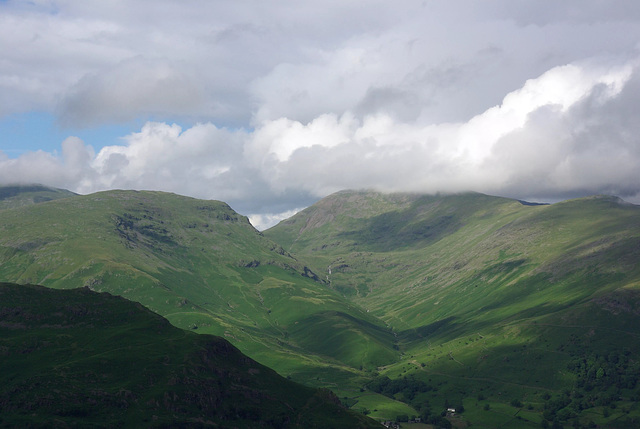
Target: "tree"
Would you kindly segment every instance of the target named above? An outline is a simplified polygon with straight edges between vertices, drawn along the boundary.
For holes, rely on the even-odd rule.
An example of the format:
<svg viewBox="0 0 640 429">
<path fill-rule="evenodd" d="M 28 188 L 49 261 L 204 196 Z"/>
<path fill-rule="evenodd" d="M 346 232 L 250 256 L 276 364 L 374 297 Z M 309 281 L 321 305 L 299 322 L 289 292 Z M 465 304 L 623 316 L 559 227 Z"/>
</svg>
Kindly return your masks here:
<svg viewBox="0 0 640 429">
<path fill-rule="evenodd" d="M 399 415 L 396 417 L 396 421 L 399 422 L 408 422 L 408 415 Z"/>
</svg>

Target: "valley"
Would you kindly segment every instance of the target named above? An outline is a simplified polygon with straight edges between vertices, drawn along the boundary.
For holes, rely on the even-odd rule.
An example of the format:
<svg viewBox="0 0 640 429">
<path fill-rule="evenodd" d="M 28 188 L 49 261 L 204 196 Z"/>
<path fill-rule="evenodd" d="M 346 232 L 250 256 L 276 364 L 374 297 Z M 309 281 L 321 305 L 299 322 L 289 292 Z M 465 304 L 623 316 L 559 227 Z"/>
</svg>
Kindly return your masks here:
<svg viewBox="0 0 640 429">
<path fill-rule="evenodd" d="M 380 374 L 395 380 L 406 377 L 428 382 L 431 389 L 405 401 L 418 407 L 425 403 L 439 411 L 447 403 L 463 405 L 472 422 L 492 427 L 496 405 L 514 402 L 523 405 L 501 417 L 504 424 L 519 415 L 518 427 L 539 427 L 543 420 L 551 424 L 559 415 L 542 411 L 552 397 L 583 382 L 579 375 L 566 369 L 574 359 L 595 360 L 612 352 L 634 356 L 638 351 L 637 309 L 640 250 L 639 208 L 612 197 L 601 196 L 548 205 L 528 205 L 517 201 L 478 194 L 443 196 L 342 192 L 331 196 L 265 232 L 287 250 L 306 259 L 317 272 L 325 271 L 332 286 L 395 329 L 401 352 L 401 361 L 381 368 Z M 607 403 L 602 397 L 614 395 L 628 407 L 634 407 L 635 390 L 596 393 L 592 387 L 589 400 L 570 399 L 559 419 L 567 423 L 573 417 L 577 424 L 603 423 L 602 418 L 580 419 L 583 406 Z M 635 369 L 618 369 L 633 378 Z M 566 411 L 572 401 L 581 403 Z"/>
<path fill-rule="evenodd" d="M 82 196 L 53 191 L 43 197 L 41 188 L 7 192 L 0 210 L 0 281 L 62 289 L 87 288 L 137 301 L 183 330 L 223 337 L 251 358 L 304 385 L 331 389 L 347 407 L 379 420 L 416 416 L 446 427 L 446 408 L 457 408 L 456 419 L 480 427 L 540 427 L 544 425 L 625 427 L 639 421 L 640 283 L 640 208 L 610 196 L 597 196 L 547 205 L 532 205 L 510 199 L 471 193 L 451 195 L 385 194 L 366 191 L 342 191 L 326 198 L 262 233 L 223 202 L 199 200 L 161 192 L 111 191 Z"/>
</svg>

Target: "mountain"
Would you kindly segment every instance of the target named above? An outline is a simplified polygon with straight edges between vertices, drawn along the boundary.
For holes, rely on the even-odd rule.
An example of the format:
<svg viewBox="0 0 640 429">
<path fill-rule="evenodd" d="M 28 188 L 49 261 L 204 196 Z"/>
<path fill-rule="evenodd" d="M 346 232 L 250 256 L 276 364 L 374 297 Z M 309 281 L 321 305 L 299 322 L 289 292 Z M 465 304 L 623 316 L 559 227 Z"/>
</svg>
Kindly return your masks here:
<svg viewBox="0 0 640 429">
<path fill-rule="evenodd" d="M 462 404 L 475 427 L 517 426 L 531 427 L 558 422 L 581 424 L 621 425 L 640 420 L 635 401 L 640 397 L 637 356 L 640 351 L 640 208 L 614 197 L 598 196 L 545 205 L 532 205 L 514 200 L 473 193 L 450 195 L 385 194 L 373 192 L 343 191 L 328 197 L 266 231 L 266 235 L 305 263 L 334 289 L 389 325 L 398 337 L 403 359 L 380 369 L 380 375 L 367 388 L 411 404 L 417 413 L 438 414 L 445 404 Z"/>
<path fill-rule="evenodd" d="M 66 190 L 48 187 L 40 185 L 15 185 L 11 186 L 0 186 L 0 210 L 8 208 L 12 208 L 35 204 L 39 203 L 72 196 L 76 194 Z"/>
<path fill-rule="evenodd" d="M 110 191 L 83 196 L 79 195 L 0 211 L 0 281 L 35 284 L 64 289 L 86 287 L 99 292 L 109 292 L 141 303 L 166 318 L 176 326 L 202 333 L 223 336 L 248 355 L 284 375 L 318 386 L 335 384 L 335 380 L 357 378 L 362 371 L 394 362 L 399 358 L 393 334 L 385 325 L 317 279 L 314 272 L 252 227 L 247 219 L 222 202 L 196 199 L 160 192 Z"/>
<path fill-rule="evenodd" d="M 225 203 L 195 199 L 161 192 L 111 191 L 59 199 L 0 210 L 0 281 L 41 284 L 58 290 L 83 287 L 128 298 L 167 318 L 174 325 L 194 332 L 223 336 L 248 356 L 288 377 L 311 386 L 331 388 L 344 404 L 380 420 L 419 416 L 435 426 L 514 427 L 573 426 L 632 427 L 640 426 L 640 360 L 640 208 L 612 196 L 595 196 L 543 206 L 475 193 L 451 195 L 390 194 L 344 191 L 330 196 L 261 234 Z M 447 408 L 457 408 L 456 415 L 447 415 Z"/>
<path fill-rule="evenodd" d="M 168 321 L 140 305 L 106 293 L 96 293 L 87 289 L 55 290 L 38 286 L 0 283 L 0 294 L 0 427 L 202 427 L 251 428 L 375 428 L 379 424 L 343 407 L 332 393 L 302 386 L 287 380 L 242 354 L 225 339 L 209 335 L 200 335 L 173 327 Z"/>
</svg>

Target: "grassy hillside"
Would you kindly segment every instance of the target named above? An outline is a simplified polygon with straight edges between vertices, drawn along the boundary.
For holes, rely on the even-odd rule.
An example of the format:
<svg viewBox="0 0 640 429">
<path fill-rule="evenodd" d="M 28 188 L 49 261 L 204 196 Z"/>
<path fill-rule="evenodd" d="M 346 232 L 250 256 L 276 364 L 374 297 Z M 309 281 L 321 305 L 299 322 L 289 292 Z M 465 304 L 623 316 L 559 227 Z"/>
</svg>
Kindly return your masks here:
<svg viewBox="0 0 640 429">
<path fill-rule="evenodd" d="M 474 427 L 539 427 L 545 425 L 627 427 L 639 423 L 640 327 L 640 208 L 613 197 L 599 196 L 549 205 L 534 205 L 474 193 L 437 196 L 346 191 L 332 195 L 262 234 L 225 204 L 154 192 L 110 191 L 0 210 L 0 281 L 42 284 L 51 288 L 68 289 L 84 286 L 129 298 L 166 317 L 173 324 L 194 332 L 221 335 L 250 356 L 294 380 L 330 388 L 350 407 L 380 419 L 419 415 L 435 425 L 473 423 Z M 466 410 L 455 417 L 440 415 L 449 407 Z"/>
<path fill-rule="evenodd" d="M 316 274 L 252 227 L 248 221 L 222 202 L 200 200 L 159 192 L 111 191 L 0 211 L 0 281 L 39 284 L 55 288 L 73 288 L 86 286 L 96 291 L 106 291 L 139 302 L 168 319 L 178 327 L 223 336 L 253 358 L 295 379 L 319 385 L 335 383 L 335 379 L 357 377 L 363 370 L 394 362 L 398 357 L 392 333 L 379 321 L 314 278 Z"/>
<path fill-rule="evenodd" d="M 308 388 L 289 381 L 245 356 L 224 339 L 208 335 L 199 335 L 173 327 L 165 319 L 137 304 L 105 293 L 95 293 L 88 289 L 56 290 L 37 286 L 0 283 L 0 290 L 0 423 L 0 427 L 214 427 L 237 428 L 369 428 L 381 426 L 359 414 L 344 409 L 330 392 Z"/>
<path fill-rule="evenodd" d="M 14 185 L 12 186 L 0 186 L 0 210 L 8 208 L 12 208 L 30 205 L 72 196 L 76 194 L 66 190 L 47 187 L 40 185 Z"/>
<path fill-rule="evenodd" d="M 385 393 L 383 380 L 408 380 L 400 392 L 390 388 L 385 392 L 414 406 L 417 412 L 439 413 L 446 403 L 463 405 L 474 427 L 490 427 L 518 420 L 518 427 L 538 427 L 543 420 L 577 424 L 627 422 L 640 416 L 634 405 L 638 392 L 635 357 L 640 350 L 637 302 L 640 285 L 640 208 L 612 197 L 600 196 L 547 205 L 527 205 L 517 201 L 478 194 L 438 196 L 360 192 L 341 192 L 325 199 L 264 233 L 307 264 L 336 290 L 387 323 L 398 337 L 403 360 L 382 368 L 374 390 Z M 414 378 L 428 386 L 406 390 Z M 618 407 L 605 412 L 612 403 Z"/>
</svg>

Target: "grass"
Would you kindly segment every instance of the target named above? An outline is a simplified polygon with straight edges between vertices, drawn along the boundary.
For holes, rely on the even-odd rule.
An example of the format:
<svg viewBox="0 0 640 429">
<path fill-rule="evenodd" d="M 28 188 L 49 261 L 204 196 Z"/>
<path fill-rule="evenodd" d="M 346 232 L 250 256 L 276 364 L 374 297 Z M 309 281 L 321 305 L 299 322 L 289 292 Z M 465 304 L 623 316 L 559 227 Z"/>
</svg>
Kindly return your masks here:
<svg viewBox="0 0 640 429">
<path fill-rule="evenodd" d="M 222 202 L 198 200 L 159 192 L 111 191 L 0 211 L 0 280 L 24 283 L 36 283 L 55 288 L 71 288 L 85 286 L 97 291 L 107 291 L 142 303 L 151 310 L 166 316 L 177 326 L 194 332 L 221 335 L 284 375 L 302 376 L 306 380 L 313 380 L 330 366 L 332 372 L 348 374 L 396 360 L 392 333 L 378 320 L 346 300 L 338 293 L 313 280 L 302 264 L 254 229 L 247 221 Z M 313 329 L 313 340 L 305 331 Z"/>
<path fill-rule="evenodd" d="M 596 197 L 545 206 L 527 206 L 511 200 L 471 194 L 436 197 L 355 192 L 335 194 L 264 233 L 298 256 L 306 258 L 316 271 L 326 271 L 332 287 L 375 315 L 394 330 L 403 359 L 381 368 L 380 373 L 395 379 L 413 374 L 436 384 L 437 391 L 427 395 L 430 401 L 467 398 L 480 387 L 498 403 L 509 404 L 501 395 L 519 392 L 538 400 L 544 392 L 559 392 L 574 385 L 577 377 L 566 368 L 574 353 L 607 353 L 621 343 L 638 351 L 637 318 L 624 302 L 637 299 L 635 291 L 640 277 L 640 209 L 609 197 Z M 473 424 L 494 425 L 480 413 L 470 414 Z M 541 409 L 526 419 L 539 424 Z M 568 346 L 578 340 L 582 347 L 579 352 Z M 626 289 L 630 296 L 615 298 Z"/>
<path fill-rule="evenodd" d="M 379 421 L 394 420 L 401 415 L 415 416 L 419 413 L 415 409 L 402 402 L 393 400 L 372 392 L 365 392 L 348 397 L 353 403 L 350 408 L 359 411 L 366 410 L 369 417 Z"/>
<path fill-rule="evenodd" d="M 569 400 L 574 407 L 582 399 L 563 392 L 583 392 L 581 375 L 567 368 L 575 359 L 592 360 L 618 350 L 640 353 L 638 324 L 640 272 L 640 208 L 603 196 L 543 206 L 524 205 L 516 201 L 473 193 L 443 196 L 342 192 L 327 198 L 261 235 L 224 203 L 198 200 L 162 193 L 111 191 L 0 211 L 0 279 L 21 282 L 37 282 L 55 288 L 86 286 L 132 298 L 191 332 L 223 335 L 246 353 L 296 381 L 355 394 L 372 379 L 383 374 L 393 379 L 416 376 L 433 388 L 412 398 L 403 392 L 392 399 L 372 394 L 363 399 L 374 410 L 377 404 L 403 403 L 416 411 L 427 403 L 434 411 L 447 401 L 466 404 L 481 394 L 491 400 L 490 411 L 472 409 L 461 418 L 490 428 L 514 398 L 534 407 L 515 416 L 519 423 L 540 422 L 544 406 L 555 400 Z M 598 408 L 597 401 L 611 401 L 599 393 L 578 416 Z M 635 386 L 614 402 L 624 403 L 639 394 Z"/>
<path fill-rule="evenodd" d="M 0 210 L 9 208 L 13 208 L 27 206 L 57 199 L 70 197 L 76 194 L 66 190 L 47 187 L 39 185 L 12 185 L 0 187 Z"/>
<path fill-rule="evenodd" d="M 0 313 L 3 317 L 0 327 L 0 363 L 3 369 L 0 378 L 1 427 L 171 427 L 196 426 L 200 423 L 224 427 L 375 427 L 375 423 L 335 405 L 336 400 L 330 393 L 308 388 L 284 379 L 274 372 L 243 355 L 226 341 L 217 337 L 196 334 L 173 327 L 164 319 L 139 305 L 111 295 L 94 293 L 86 289 L 56 290 L 33 286 L 2 283 L 0 287 Z"/>
</svg>

